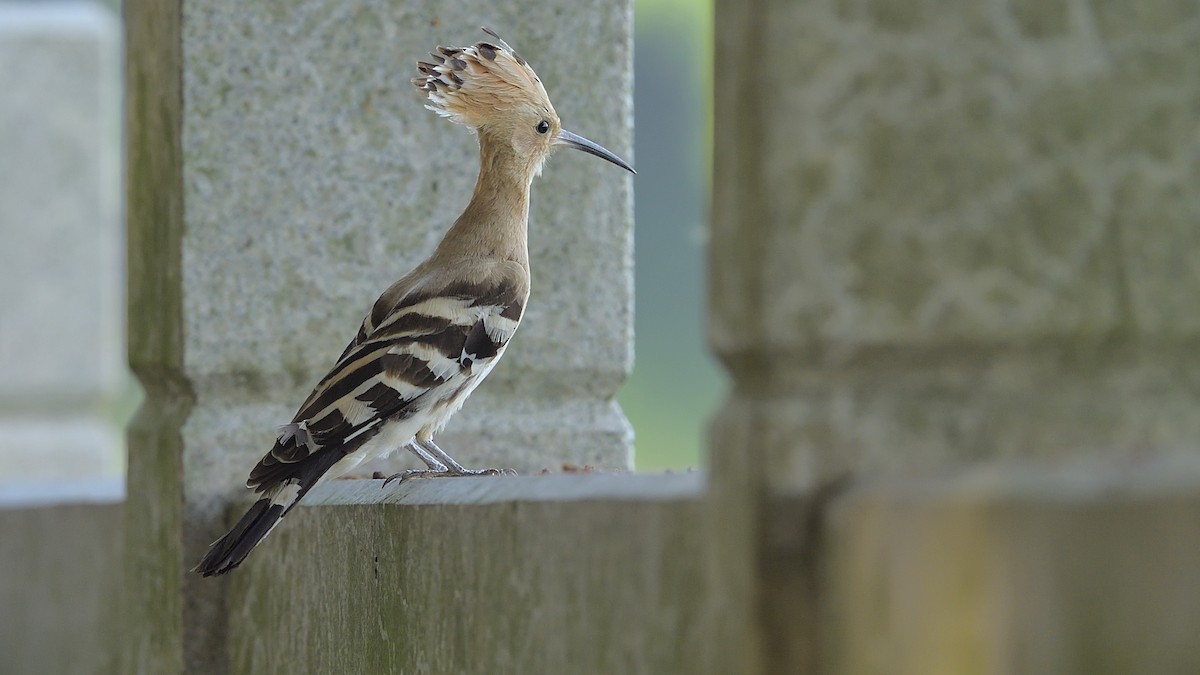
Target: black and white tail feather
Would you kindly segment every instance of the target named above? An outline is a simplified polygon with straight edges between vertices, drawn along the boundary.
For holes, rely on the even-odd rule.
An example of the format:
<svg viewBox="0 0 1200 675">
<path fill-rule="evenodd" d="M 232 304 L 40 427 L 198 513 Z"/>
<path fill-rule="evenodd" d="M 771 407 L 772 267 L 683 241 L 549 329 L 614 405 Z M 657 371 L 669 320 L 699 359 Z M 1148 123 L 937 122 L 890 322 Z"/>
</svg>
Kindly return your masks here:
<svg viewBox="0 0 1200 675">
<path fill-rule="evenodd" d="M 231 530 L 211 545 L 209 552 L 193 570 L 205 576 L 219 575 L 234 569 L 242 563 L 250 552 L 270 533 L 288 511 L 297 503 L 331 466 L 327 462 L 336 458 L 335 453 L 329 453 L 323 462 L 315 462 L 304 468 L 308 476 L 289 479 L 276 488 L 269 490 L 265 496 L 256 501 Z"/>
</svg>

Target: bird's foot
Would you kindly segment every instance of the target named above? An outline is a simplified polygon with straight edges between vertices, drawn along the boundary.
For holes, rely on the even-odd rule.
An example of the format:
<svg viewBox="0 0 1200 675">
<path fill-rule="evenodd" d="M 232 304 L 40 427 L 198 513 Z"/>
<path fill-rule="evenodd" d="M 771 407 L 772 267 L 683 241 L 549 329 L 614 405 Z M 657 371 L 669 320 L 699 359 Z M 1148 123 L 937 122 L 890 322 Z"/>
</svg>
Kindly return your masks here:
<svg viewBox="0 0 1200 675">
<path fill-rule="evenodd" d="M 385 487 L 394 480 L 400 483 L 410 478 L 432 478 L 504 475 L 509 476 L 516 476 L 517 472 L 510 468 L 499 469 L 495 468 L 470 469 L 460 468 L 416 469 L 404 470 L 387 477 L 381 487 Z"/>
</svg>

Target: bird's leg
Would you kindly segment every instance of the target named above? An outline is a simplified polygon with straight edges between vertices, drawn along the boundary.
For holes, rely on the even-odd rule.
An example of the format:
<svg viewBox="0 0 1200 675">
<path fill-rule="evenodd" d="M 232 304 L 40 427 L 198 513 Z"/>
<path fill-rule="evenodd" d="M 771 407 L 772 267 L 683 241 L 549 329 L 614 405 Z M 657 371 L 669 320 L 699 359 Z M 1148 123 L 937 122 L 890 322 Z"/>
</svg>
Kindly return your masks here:
<svg viewBox="0 0 1200 675">
<path fill-rule="evenodd" d="M 405 447 L 419 458 L 431 470 L 441 472 L 445 472 L 449 470 L 448 465 L 441 461 L 420 445 L 418 441 L 415 440 Z"/>
<path fill-rule="evenodd" d="M 393 481 L 402 481 L 411 477 L 432 477 L 450 475 L 451 469 L 414 441 L 404 447 L 410 451 L 426 465 L 428 469 L 411 469 L 398 472 L 386 478 L 381 487 L 385 487 Z"/>
<path fill-rule="evenodd" d="M 416 443 L 436 459 L 448 467 L 447 475 L 456 476 L 489 475 L 516 475 L 515 470 L 490 468 L 482 469 L 467 469 L 460 464 L 434 443 L 432 439 L 422 440 L 418 439 Z"/>
<path fill-rule="evenodd" d="M 498 469 L 494 468 L 472 469 L 465 468 L 434 443 L 431 439 L 425 440 L 416 439 L 406 447 L 425 463 L 430 468 L 426 469 L 411 469 L 399 472 L 387 478 L 384 482 L 384 487 L 394 480 L 401 481 L 410 478 L 461 477 L 468 476 L 501 475 L 517 475 L 514 469 Z"/>
</svg>

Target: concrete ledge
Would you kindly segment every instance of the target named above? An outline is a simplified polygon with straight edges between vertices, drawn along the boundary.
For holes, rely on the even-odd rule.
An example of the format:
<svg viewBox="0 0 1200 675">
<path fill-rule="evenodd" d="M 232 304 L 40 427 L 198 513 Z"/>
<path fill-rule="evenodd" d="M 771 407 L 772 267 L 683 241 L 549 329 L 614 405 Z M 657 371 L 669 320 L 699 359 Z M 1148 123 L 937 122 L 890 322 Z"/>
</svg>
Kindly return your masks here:
<svg viewBox="0 0 1200 675">
<path fill-rule="evenodd" d="M 30 675 L 64 675 L 115 672 L 119 641 L 118 601 L 122 578 L 121 553 L 124 506 L 113 482 L 98 481 L 94 484 L 74 484 L 80 491 L 75 502 L 64 488 L 40 492 L 27 486 L 0 485 L 0 609 L 0 672 Z"/>
<path fill-rule="evenodd" d="M 642 673 L 699 672 L 704 576 L 701 556 L 703 475 L 574 475 L 416 481 L 381 492 L 380 481 L 338 481 L 321 488 L 297 508 L 243 568 L 216 583 L 229 583 L 231 673 L 354 672 L 439 673 Z"/>
<path fill-rule="evenodd" d="M 826 647 L 835 673 L 884 673 L 891 675 L 942 673 L 1200 673 L 1200 517 L 1200 471 L 1191 460 L 1144 465 L 1074 467 L 1061 470 L 986 469 L 947 479 L 860 487 L 839 500 L 828 515 L 825 577 Z"/>
<path fill-rule="evenodd" d="M 301 502 L 301 506 L 391 504 L 424 505 L 478 505 L 511 502 L 584 501 L 606 500 L 669 501 L 694 501 L 700 497 L 703 486 L 703 474 L 691 472 L 665 475 L 609 473 L 597 473 L 445 480 L 411 480 L 399 485 L 383 487 L 383 480 L 352 480 L 336 481 L 319 486 Z"/>
</svg>

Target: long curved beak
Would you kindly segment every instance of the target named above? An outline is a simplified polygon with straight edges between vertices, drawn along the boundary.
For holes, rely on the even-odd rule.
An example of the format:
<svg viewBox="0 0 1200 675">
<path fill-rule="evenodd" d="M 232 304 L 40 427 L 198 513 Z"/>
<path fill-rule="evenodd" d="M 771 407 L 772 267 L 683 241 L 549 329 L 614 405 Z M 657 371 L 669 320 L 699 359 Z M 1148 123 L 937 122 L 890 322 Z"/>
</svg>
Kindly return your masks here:
<svg viewBox="0 0 1200 675">
<path fill-rule="evenodd" d="M 605 148 L 581 136 L 565 130 L 560 130 L 555 140 L 555 145 L 564 145 L 604 159 L 636 175 L 636 170 L 621 158 Z"/>
</svg>

